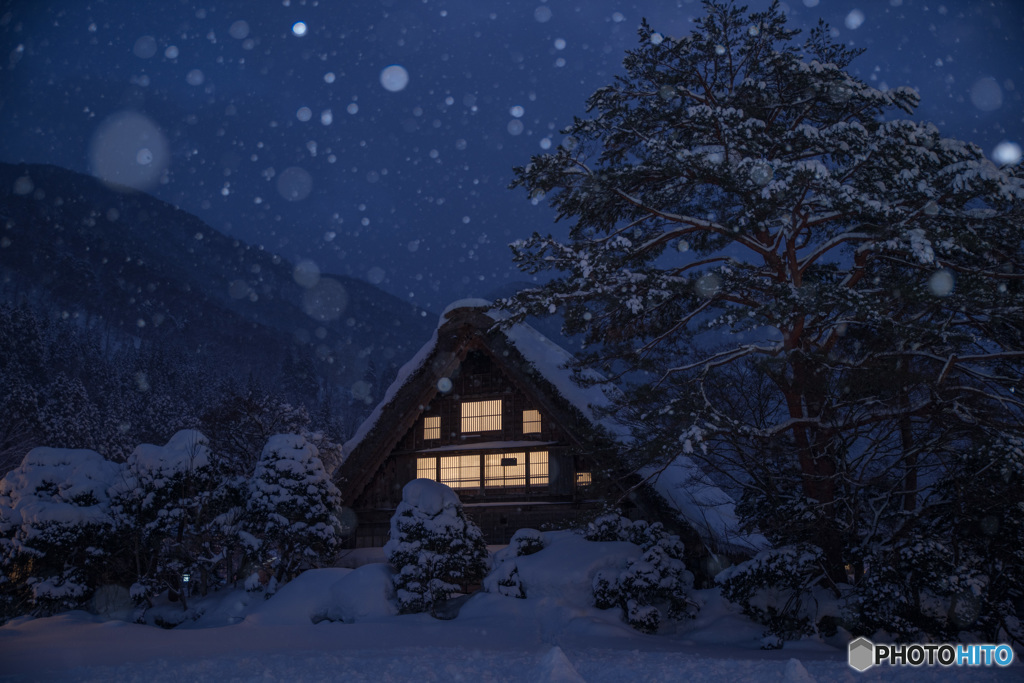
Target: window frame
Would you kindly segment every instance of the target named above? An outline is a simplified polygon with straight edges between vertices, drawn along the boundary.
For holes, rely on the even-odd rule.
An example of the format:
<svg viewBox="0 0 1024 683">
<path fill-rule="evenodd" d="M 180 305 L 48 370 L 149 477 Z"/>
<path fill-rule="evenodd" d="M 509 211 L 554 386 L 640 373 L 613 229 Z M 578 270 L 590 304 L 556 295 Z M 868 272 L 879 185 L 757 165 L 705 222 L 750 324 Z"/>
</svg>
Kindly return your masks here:
<svg viewBox="0 0 1024 683">
<path fill-rule="evenodd" d="M 503 491 L 549 491 L 551 484 L 550 470 L 551 456 L 549 449 L 528 449 L 523 451 L 455 452 L 433 453 L 420 453 L 415 456 L 416 478 L 424 478 L 443 483 L 458 491 L 474 490 L 480 493 L 497 493 Z M 503 465 L 502 460 L 514 457 L 521 461 L 514 465 Z M 507 472 L 508 468 L 516 468 L 512 473 Z"/>
<path fill-rule="evenodd" d="M 522 412 L 522 432 L 524 435 L 529 434 L 541 434 L 543 430 L 543 421 L 541 411 L 534 409 L 524 409 Z"/>
<path fill-rule="evenodd" d="M 503 428 L 503 422 L 504 402 L 502 398 L 471 401 L 463 401 L 459 403 L 460 427 L 460 434 L 477 434 L 491 432 L 500 432 Z M 467 409 L 473 408 L 470 412 L 480 411 L 478 414 L 467 414 Z"/>
<path fill-rule="evenodd" d="M 427 441 L 441 440 L 441 416 L 424 416 L 423 431 L 423 439 Z"/>
</svg>

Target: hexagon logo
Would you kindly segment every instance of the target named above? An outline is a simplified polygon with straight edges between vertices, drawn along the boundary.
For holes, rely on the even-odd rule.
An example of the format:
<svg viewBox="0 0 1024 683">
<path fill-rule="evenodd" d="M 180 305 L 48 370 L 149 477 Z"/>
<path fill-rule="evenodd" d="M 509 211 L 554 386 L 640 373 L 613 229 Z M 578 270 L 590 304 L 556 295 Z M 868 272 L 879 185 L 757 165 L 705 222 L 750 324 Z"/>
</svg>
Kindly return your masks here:
<svg viewBox="0 0 1024 683">
<path fill-rule="evenodd" d="M 863 672 L 873 666 L 874 648 L 874 644 L 862 636 L 849 643 L 848 656 L 848 662 L 850 666 L 860 672 Z"/>
</svg>

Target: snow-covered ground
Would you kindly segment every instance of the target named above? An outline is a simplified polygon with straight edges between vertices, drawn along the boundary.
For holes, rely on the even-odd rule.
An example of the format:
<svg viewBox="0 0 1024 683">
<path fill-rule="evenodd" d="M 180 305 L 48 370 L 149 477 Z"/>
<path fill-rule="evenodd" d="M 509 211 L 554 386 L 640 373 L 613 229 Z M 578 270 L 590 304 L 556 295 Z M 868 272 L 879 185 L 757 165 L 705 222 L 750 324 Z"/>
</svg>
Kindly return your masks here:
<svg viewBox="0 0 1024 683">
<path fill-rule="evenodd" d="M 787 644 L 784 650 L 760 651 L 761 631 L 709 590 L 695 594 L 705 604 L 698 618 L 662 635 L 641 635 L 622 622 L 618 610 L 601 611 L 589 605 L 587 579 L 599 566 L 621 562 L 622 543 L 595 544 L 561 532 L 555 543 L 520 563 L 519 571 L 529 597 L 518 599 L 481 591 L 464 600 L 456 618 L 442 621 L 424 614 L 396 616 L 385 565 L 371 564 L 357 569 L 337 568 L 306 572 L 270 598 L 236 589 L 194 603 L 203 615 L 172 630 L 126 622 L 129 611 L 108 618 L 77 611 L 47 618 L 18 618 L 0 628 L 0 679 L 22 681 L 284 681 L 339 680 L 354 681 L 750 681 L 1007 680 L 1024 678 L 1024 669 L 1016 664 L 1008 669 L 879 668 L 860 674 L 847 666 L 845 648 L 810 640 Z M 150 611 L 181 610 L 180 606 L 165 604 Z"/>
</svg>

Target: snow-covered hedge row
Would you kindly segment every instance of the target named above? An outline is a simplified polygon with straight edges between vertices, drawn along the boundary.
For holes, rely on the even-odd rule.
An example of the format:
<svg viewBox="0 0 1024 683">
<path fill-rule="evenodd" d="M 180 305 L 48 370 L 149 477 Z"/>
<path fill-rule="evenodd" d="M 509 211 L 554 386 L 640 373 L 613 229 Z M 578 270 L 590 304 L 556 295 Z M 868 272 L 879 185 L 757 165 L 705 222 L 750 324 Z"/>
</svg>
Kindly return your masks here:
<svg viewBox="0 0 1024 683">
<path fill-rule="evenodd" d="M 126 586 L 137 603 L 146 604 L 153 595 L 167 591 L 187 609 L 188 594 L 243 580 L 253 589 L 287 580 L 305 569 L 322 565 L 331 560 L 341 541 L 340 494 L 327 475 L 315 446 L 299 435 L 273 436 L 263 449 L 252 478 L 228 475 L 223 459 L 210 450 L 207 438 L 197 431 L 187 430 L 176 433 L 165 446 L 141 445 L 121 464 L 110 462 L 94 451 L 42 448 L 30 450 L 19 467 L 0 479 L 0 618 L 26 613 L 45 614 L 86 606 L 97 587 L 113 584 Z"/>
</svg>

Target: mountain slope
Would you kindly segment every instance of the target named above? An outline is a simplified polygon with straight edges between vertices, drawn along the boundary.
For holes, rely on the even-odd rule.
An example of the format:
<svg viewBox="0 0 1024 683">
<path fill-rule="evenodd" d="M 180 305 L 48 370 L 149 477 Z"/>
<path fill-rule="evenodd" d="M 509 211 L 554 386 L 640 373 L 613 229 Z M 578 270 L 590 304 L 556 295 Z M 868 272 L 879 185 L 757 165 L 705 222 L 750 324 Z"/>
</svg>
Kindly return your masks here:
<svg viewBox="0 0 1024 683">
<path fill-rule="evenodd" d="M 296 267 L 280 257 L 221 234 L 192 215 L 145 194 L 113 188 L 94 178 L 47 165 L 0 164 L 0 295 L 8 301 L 24 301 L 82 317 L 84 323 L 140 340 L 172 340 L 230 365 L 234 370 L 266 377 L 297 354 L 313 361 L 321 379 L 344 389 L 387 369 L 373 364 L 403 362 L 430 336 L 435 317 L 362 281 Z"/>
</svg>

